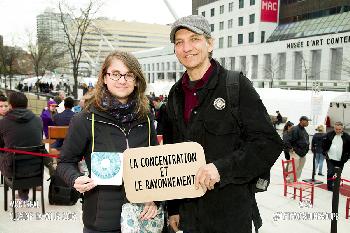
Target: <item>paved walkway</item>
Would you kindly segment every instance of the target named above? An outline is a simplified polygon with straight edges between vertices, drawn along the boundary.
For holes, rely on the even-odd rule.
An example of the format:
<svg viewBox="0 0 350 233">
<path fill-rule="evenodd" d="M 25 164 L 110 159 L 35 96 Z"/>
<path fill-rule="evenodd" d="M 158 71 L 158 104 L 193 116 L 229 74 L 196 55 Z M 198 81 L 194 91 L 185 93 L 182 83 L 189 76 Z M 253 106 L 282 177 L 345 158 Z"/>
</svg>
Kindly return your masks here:
<svg viewBox="0 0 350 233">
<path fill-rule="evenodd" d="M 259 232 L 264 233 L 330 233 L 330 220 L 285 220 L 281 219 L 277 220 L 278 216 L 283 217 L 278 213 L 295 213 L 310 212 L 331 213 L 332 193 L 319 188 L 315 188 L 314 208 L 300 208 L 298 201 L 283 196 L 283 186 L 281 158 L 275 164 L 271 172 L 271 184 L 267 192 L 257 194 L 257 198 L 263 221 L 263 226 Z M 0 233 L 44 233 L 48 232 L 53 233 L 78 233 L 82 232 L 81 209 L 81 204 L 78 203 L 74 206 L 50 206 L 47 198 L 48 182 L 45 182 L 44 188 L 45 194 L 45 203 L 46 211 L 60 217 L 69 215 L 74 218 L 70 220 L 49 220 L 48 218 L 40 220 L 33 219 L 29 220 L 12 221 L 10 214 L 12 210 L 5 212 L 3 208 L 3 187 L 0 187 Z M 344 196 L 340 196 L 339 210 L 338 233 L 346 233 L 350 232 L 350 219 L 345 220 L 345 202 L 346 200 Z M 312 168 L 312 155 L 308 153 L 306 164 L 301 178 L 311 178 Z M 33 217 L 37 213 L 41 213 L 41 208 L 19 208 L 17 212 L 23 212 L 32 213 Z M 343 173 L 343 177 L 350 178 L 350 162 L 346 164 Z M 316 176 L 317 179 L 325 181 L 325 177 Z M 324 173 L 326 173 L 326 164 L 324 164 Z M 36 193 L 40 198 L 40 192 Z"/>
</svg>

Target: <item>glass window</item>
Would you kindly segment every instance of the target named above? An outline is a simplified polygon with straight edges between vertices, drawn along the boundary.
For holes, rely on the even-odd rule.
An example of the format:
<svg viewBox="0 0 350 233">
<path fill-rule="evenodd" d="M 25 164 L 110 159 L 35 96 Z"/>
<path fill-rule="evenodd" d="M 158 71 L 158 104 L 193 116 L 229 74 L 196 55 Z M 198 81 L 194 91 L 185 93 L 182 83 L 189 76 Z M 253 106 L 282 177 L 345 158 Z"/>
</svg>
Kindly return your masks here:
<svg viewBox="0 0 350 233">
<path fill-rule="evenodd" d="M 239 9 L 244 8 L 244 0 L 239 0 Z"/>
<path fill-rule="evenodd" d="M 254 32 L 251 32 L 247 35 L 249 35 L 249 43 L 253 43 L 254 41 Z"/>
<path fill-rule="evenodd" d="M 204 18 L 205 16 L 205 11 L 204 11 L 201 13 Z"/>
<path fill-rule="evenodd" d="M 250 16 L 249 14 L 249 24 L 254 24 L 255 22 L 255 14 L 251 14 Z"/>
<path fill-rule="evenodd" d="M 238 44 L 243 44 L 243 34 L 238 34 Z"/>
<path fill-rule="evenodd" d="M 215 8 L 212 8 L 211 11 L 211 16 L 212 18 L 215 14 Z"/>
<path fill-rule="evenodd" d="M 214 24 L 210 24 L 211 32 L 215 31 L 214 30 Z"/>
<path fill-rule="evenodd" d="M 243 17 L 239 17 L 238 20 L 238 26 L 243 26 Z"/>
<path fill-rule="evenodd" d="M 220 14 L 223 14 L 224 12 L 224 5 L 221 5 L 220 8 Z"/>
<path fill-rule="evenodd" d="M 229 19 L 231 20 L 228 20 L 228 27 L 229 29 L 233 27 L 233 19 Z"/>
<path fill-rule="evenodd" d="M 227 11 L 232 12 L 233 8 L 233 2 L 230 2 L 229 5 L 229 10 Z"/>
<path fill-rule="evenodd" d="M 219 48 L 223 48 L 224 40 L 224 38 L 222 37 L 220 38 L 219 39 Z"/>
<path fill-rule="evenodd" d="M 219 25 L 219 30 L 223 30 L 224 28 L 224 22 L 220 22 Z"/>
<path fill-rule="evenodd" d="M 261 43 L 264 43 L 265 41 L 265 31 L 261 31 Z"/>
<path fill-rule="evenodd" d="M 228 48 L 232 47 L 232 36 L 228 36 L 227 39 L 227 46 Z"/>
<path fill-rule="evenodd" d="M 255 0 L 250 0 L 250 6 L 255 5 Z"/>
</svg>

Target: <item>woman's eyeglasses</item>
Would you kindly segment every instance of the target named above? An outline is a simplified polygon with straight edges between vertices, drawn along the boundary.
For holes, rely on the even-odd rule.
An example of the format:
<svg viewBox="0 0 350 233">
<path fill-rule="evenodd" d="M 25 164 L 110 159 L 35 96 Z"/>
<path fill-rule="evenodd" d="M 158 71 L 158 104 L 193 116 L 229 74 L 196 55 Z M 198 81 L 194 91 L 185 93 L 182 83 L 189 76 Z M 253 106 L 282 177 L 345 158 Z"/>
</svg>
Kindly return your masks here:
<svg viewBox="0 0 350 233">
<path fill-rule="evenodd" d="M 123 78 L 127 81 L 135 81 L 135 76 L 134 74 L 129 72 L 129 73 L 122 74 L 119 72 L 113 72 L 111 73 L 106 73 L 109 77 L 110 79 L 114 81 L 118 81 L 121 77 L 125 77 Z"/>
</svg>

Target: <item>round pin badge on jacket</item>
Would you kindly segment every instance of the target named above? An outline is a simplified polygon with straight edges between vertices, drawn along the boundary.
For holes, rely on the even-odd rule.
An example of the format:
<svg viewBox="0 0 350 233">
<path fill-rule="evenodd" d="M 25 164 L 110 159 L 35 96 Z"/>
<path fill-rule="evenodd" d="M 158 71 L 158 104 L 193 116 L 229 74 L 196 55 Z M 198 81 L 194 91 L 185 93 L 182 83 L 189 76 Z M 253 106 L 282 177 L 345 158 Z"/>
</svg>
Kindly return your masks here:
<svg viewBox="0 0 350 233">
<path fill-rule="evenodd" d="M 219 110 L 223 110 L 225 107 L 225 100 L 223 98 L 219 97 L 220 98 L 217 98 L 214 100 L 214 104 L 213 104 L 216 109 Z"/>
</svg>

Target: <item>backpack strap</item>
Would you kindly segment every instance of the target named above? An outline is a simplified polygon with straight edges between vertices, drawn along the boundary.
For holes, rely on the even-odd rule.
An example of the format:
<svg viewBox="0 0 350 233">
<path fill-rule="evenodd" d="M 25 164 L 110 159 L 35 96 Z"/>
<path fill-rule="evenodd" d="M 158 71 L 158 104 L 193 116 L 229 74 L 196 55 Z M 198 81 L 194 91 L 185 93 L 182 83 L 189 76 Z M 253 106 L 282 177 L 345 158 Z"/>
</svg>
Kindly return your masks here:
<svg viewBox="0 0 350 233">
<path fill-rule="evenodd" d="M 240 92 L 239 88 L 240 84 L 239 85 L 240 75 L 241 77 L 240 72 L 227 70 L 226 81 L 226 91 L 230 110 L 233 116 L 237 121 L 241 132 L 242 132 L 243 128 L 243 124 L 239 116 L 239 92 Z"/>
<path fill-rule="evenodd" d="M 151 125 L 150 120 L 147 114 L 148 129 L 148 146 L 151 146 Z"/>
<path fill-rule="evenodd" d="M 92 152 L 94 152 L 94 113 L 92 113 L 92 130 L 91 128 L 92 132 Z"/>
</svg>

